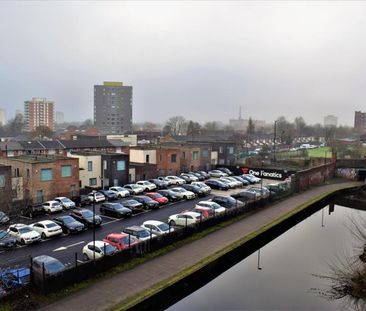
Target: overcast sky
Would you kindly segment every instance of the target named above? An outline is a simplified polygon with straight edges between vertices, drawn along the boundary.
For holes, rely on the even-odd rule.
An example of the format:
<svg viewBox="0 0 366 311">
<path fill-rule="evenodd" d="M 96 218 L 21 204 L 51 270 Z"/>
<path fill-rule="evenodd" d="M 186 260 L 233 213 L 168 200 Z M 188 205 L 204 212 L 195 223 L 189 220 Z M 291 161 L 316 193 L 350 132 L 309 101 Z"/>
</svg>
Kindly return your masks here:
<svg viewBox="0 0 366 311">
<path fill-rule="evenodd" d="M 133 110 L 134 122 L 150 121 L 163 122 L 173 115 L 182 115 L 186 118 L 201 122 L 216 120 L 227 123 L 230 118 L 237 118 L 240 104 L 243 111 L 243 117 L 271 121 L 282 115 L 291 121 L 297 116 L 303 116 L 307 123 L 323 123 L 323 117 L 328 114 L 336 114 L 341 124 L 353 125 L 354 110 L 366 111 L 366 5 L 364 1 L 328 2 L 303 1 L 293 2 L 244 1 L 218 2 L 168 1 L 128 2 L 92 2 L 0 1 L 0 106 L 6 110 L 7 118 L 13 118 L 16 109 L 23 109 L 24 101 L 33 97 L 45 97 L 55 101 L 56 110 L 64 112 L 66 121 L 87 119 L 93 117 L 93 85 L 108 81 L 120 81 L 133 86 Z"/>
</svg>

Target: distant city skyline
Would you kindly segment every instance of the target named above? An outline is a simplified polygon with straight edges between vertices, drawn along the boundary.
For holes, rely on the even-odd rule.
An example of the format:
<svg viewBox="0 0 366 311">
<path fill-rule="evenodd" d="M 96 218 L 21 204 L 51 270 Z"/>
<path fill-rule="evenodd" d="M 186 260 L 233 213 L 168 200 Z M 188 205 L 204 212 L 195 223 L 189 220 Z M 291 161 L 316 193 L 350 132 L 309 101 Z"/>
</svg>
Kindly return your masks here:
<svg viewBox="0 0 366 311">
<path fill-rule="evenodd" d="M 5 44 L 0 50 L 0 78 L 2 89 L 0 100 L 9 120 L 16 109 L 21 109 L 26 98 L 39 97 L 52 98 L 57 104 L 57 110 L 65 112 L 65 121 L 81 121 L 93 117 L 93 86 L 100 81 L 123 81 L 134 88 L 133 121 L 163 123 L 172 116 L 180 115 L 201 123 L 217 120 L 227 123 L 237 116 L 238 106 L 242 105 L 242 117 L 272 122 L 281 115 L 291 122 L 298 116 L 302 116 L 308 124 L 323 123 L 324 115 L 337 115 L 339 125 L 353 125 L 354 111 L 365 111 L 366 47 L 366 2 L 327 2 L 301 1 L 297 2 L 215 1 L 188 2 L 180 1 L 65 2 L 3 1 L 0 5 L 0 37 Z"/>
</svg>

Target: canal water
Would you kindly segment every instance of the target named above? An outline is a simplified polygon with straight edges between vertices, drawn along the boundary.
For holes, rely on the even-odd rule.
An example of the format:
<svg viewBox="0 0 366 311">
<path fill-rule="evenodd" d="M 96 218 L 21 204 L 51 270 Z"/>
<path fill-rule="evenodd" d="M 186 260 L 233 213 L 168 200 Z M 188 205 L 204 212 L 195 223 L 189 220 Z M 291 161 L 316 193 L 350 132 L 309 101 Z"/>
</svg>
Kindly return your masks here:
<svg viewBox="0 0 366 311">
<path fill-rule="evenodd" d="M 335 205 L 332 213 L 328 206 L 312 215 L 234 266 L 206 285 L 172 306 L 168 310 L 176 311 L 197 310 L 345 310 L 350 310 L 349 302 L 345 300 L 330 301 L 319 295 L 319 290 L 329 289 L 329 281 L 313 275 L 330 275 L 330 265 L 337 265 L 339 259 L 354 257 L 356 252 L 354 247 L 359 244 L 351 232 L 353 220 L 366 219 L 366 212 Z"/>
</svg>

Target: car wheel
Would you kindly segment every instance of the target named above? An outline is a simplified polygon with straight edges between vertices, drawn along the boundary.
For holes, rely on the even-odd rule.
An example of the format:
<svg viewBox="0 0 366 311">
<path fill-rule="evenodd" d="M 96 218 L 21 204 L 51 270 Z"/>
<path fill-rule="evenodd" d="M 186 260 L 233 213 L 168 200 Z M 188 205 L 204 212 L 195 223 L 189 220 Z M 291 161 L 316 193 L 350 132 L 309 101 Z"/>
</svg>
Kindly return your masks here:
<svg viewBox="0 0 366 311">
<path fill-rule="evenodd" d="M 23 239 L 21 239 L 20 243 L 21 245 L 25 245 L 25 240 Z"/>
<path fill-rule="evenodd" d="M 46 236 L 44 232 L 42 232 L 41 237 L 42 239 L 46 239 Z"/>
<path fill-rule="evenodd" d="M 169 222 L 170 226 L 175 226 L 176 224 L 174 220 L 172 220 Z"/>
<path fill-rule="evenodd" d="M 85 253 L 83 255 L 83 259 L 84 261 L 88 261 L 89 259 L 88 255 Z"/>
<path fill-rule="evenodd" d="M 187 196 L 183 196 L 183 199 L 186 200 L 187 200 Z"/>
</svg>

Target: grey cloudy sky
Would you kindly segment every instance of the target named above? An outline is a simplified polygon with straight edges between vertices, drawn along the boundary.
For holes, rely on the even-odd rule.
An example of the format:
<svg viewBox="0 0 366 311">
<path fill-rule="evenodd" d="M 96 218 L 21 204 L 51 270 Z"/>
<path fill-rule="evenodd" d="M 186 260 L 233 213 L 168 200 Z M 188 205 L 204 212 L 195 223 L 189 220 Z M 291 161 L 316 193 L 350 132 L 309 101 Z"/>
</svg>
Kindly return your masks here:
<svg viewBox="0 0 366 311">
<path fill-rule="evenodd" d="M 331 2 L 305 2 L 233 1 L 229 2 L 157 1 L 140 2 L 0 1 L 0 106 L 6 109 L 8 118 L 13 117 L 16 109 L 23 109 L 24 100 L 34 97 L 46 97 L 56 102 L 56 109 L 64 112 L 66 121 L 91 118 L 93 113 L 93 85 L 108 81 L 121 81 L 134 87 L 134 122 L 148 121 L 163 122 L 175 114 L 198 121 L 220 120 L 224 122 L 238 115 L 239 105 L 243 106 L 243 116 L 272 121 L 282 114 L 291 121 L 301 114 L 308 123 L 322 123 L 324 115 L 333 114 L 339 117 L 339 123 L 353 125 L 354 110 L 366 111 L 366 3 L 361 1 Z"/>
</svg>

